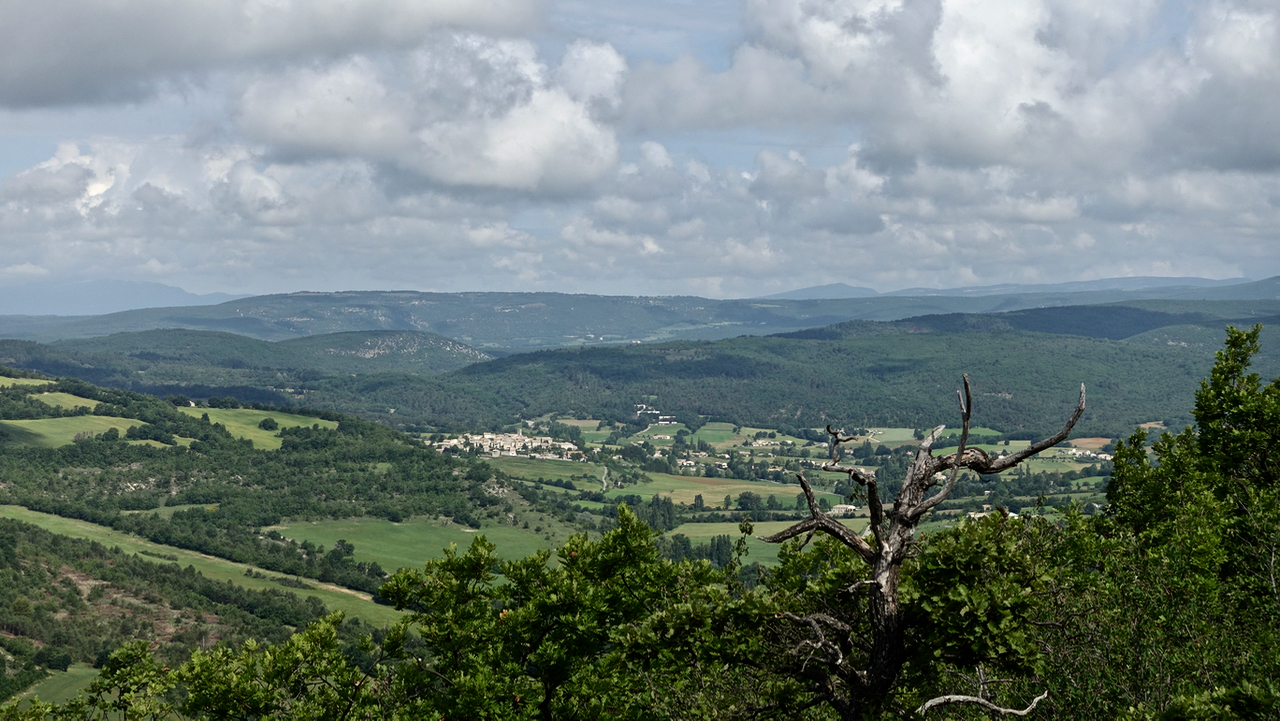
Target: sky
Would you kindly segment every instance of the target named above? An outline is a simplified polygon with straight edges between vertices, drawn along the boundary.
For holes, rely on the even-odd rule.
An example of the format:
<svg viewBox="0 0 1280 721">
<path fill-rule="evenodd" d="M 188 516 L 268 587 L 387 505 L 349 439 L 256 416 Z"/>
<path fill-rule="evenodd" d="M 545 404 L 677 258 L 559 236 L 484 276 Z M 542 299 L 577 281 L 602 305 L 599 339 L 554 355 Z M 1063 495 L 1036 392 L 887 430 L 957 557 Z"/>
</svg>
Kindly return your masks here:
<svg viewBox="0 0 1280 721">
<path fill-rule="evenodd" d="M 878 289 L 1059 282 L 1126 276 L 1267 277 L 1280 274 L 1280 8 L 1273 0 L 648 0 L 45 0 L 0 3 L 0 284 L 102 279 L 161 282 L 194 292 L 263 293 L 342 290 L 513 291 L 747 297 L 836 282 Z"/>
</svg>

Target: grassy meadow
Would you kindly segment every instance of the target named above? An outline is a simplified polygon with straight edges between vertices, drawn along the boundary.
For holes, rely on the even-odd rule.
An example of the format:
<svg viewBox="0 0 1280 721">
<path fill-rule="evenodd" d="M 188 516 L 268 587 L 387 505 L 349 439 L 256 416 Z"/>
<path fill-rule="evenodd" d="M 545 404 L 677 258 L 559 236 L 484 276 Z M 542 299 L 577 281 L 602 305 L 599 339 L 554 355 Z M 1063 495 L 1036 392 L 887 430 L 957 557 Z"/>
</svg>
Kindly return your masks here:
<svg viewBox="0 0 1280 721">
<path fill-rule="evenodd" d="M 257 426 L 263 419 L 270 417 L 277 421 L 281 428 L 318 425 L 323 428 L 335 429 L 338 423 L 311 417 L 280 412 L 272 412 L 247 409 L 224 409 L 181 407 L 178 410 L 198 418 L 207 413 L 211 422 L 223 424 L 234 437 L 251 440 L 255 448 L 277 450 L 282 446 L 282 441 L 277 432 L 263 430 Z"/>
<path fill-rule="evenodd" d="M 52 448 L 72 443 L 78 433 L 100 434 L 114 427 L 123 435 L 130 426 L 145 425 L 140 421 L 131 419 L 99 416 L 72 416 L 60 418 L 0 421 L 0 430 L 4 430 L 10 443 Z"/>
<path fill-rule="evenodd" d="M 507 560 L 518 560 L 543 549 L 553 548 L 568 537 L 566 530 L 558 528 L 550 541 L 544 533 L 508 525 L 487 525 L 479 531 L 452 524 L 443 524 L 427 519 L 412 519 L 397 524 L 383 519 L 365 517 L 336 520 L 290 523 L 275 527 L 281 534 L 298 542 L 305 540 L 331 548 L 340 539 L 355 545 L 354 558 L 358 561 L 375 561 L 389 572 L 402 567 L 419 568 L 430 558 L 440 557 L 444 549 L 455 543 L 460 552 L 465 550 L 476 536 L 482 535 L 495 545 L 498 556 Z M 548 518 L 544 529 L 553 527 Z"/>
<path fill-rule="evenodd" d="M 0 387 L 36 386 L 50 385 L 53 381 L 47 380 L 23 378 L 12 378 L 4 376 L 0 376 Z"/>
<path fill-rule="evenodd" d="M 47 392 L 31 396 L 34 398 L 51 406 L 69 410 L 79 407 L 86 407 L 91 410 L 99 404 L 97 401 L 66 393 L 58 392 Z"/>
<path fill-rule="evenodd" d="M 9 702 L 16 700 L 19 708 L 25 708 L 33 700 L 38 699 L 42 701 L 62 704 L 70 700 L 89 685 L 98 676 L 98 671 L 88 664 L 75 662 L 66 672 L 52 671 L 50 677 L 14 697 Z"/>
</svg>

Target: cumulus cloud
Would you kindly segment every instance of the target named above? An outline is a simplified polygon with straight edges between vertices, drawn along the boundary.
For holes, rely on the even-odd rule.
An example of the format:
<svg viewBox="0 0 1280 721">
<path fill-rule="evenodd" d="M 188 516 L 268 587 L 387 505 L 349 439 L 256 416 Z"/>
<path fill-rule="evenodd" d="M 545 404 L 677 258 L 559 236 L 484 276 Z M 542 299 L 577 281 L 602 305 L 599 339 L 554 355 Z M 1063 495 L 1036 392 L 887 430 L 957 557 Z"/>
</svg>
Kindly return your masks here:
<svg viewBox="0 0 1280 721">
<path fill-rule="evenodd" d="M 618 144 L 613 130 L 597 118 L 596 101 L 614 105 L 625 63 L 610 46 L 579 42 L 572 45 L 555 72 L 541 62 L 531 42 L 456 35 L 439 37 L 395 62 L 378 63 L 360 55 L 320 67 L 310 66 L 265 75 L 251 82 L 240 99 L 239 125 L 250 137 L 294 153 L 354 157 L 395 164 L 442 184 L 532 192 L 567 193 L 584 186 L 608 171 L 617 160 Z"/>
<path fill-rule="evenodd" d="M 446 27 L 504 33 L 528 29 L 537 18 L 537 4 L 531 0 L 436 0 L 432 2 L 315 0 L 123 0 L 106 4 L 89 0 L 43 0 L 38 3 L 0 3 L 0 105 L 23 106 L 142 98 L 154 91 L 157 82 L 242 64 L 312 57 L 334 57 L 371 48 L 414 45 L 431 29 Z"/>
</svg>

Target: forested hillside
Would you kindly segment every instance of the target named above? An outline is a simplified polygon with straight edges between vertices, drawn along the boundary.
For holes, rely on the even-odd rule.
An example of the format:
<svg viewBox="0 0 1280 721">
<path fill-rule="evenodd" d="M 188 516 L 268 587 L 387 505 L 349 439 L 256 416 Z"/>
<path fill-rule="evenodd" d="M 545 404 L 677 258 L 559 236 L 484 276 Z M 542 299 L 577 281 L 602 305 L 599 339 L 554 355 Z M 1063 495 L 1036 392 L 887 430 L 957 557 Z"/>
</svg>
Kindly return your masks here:
<svg viewBox="0 0 1280 721">
<path fill-rule="evenodd" d="M 47 670 L 65 671 L 72 663 L 103 663 L 120 645 L 144 639 L 164 663 L 176 665 L 185 661 L 192 650 L 220 643 L 239 644 L 250 638 L 276 643 L 285 641 L 294 629 L 326 615 L 325 606 L 314 598 L 306 599 L 285 588 L 257 591 L 206 579 L 192 569 L 107 548 L 99 543 L 66 538 L 11 519 L 0 518 L 0 608 L 6 609 L 0 624 L 0 655 L 7 673 L 0 674 L 0 701 L 47 675 Z"/>
<path fill-rule="evenodd" d="M 521 354 L 467 367 L 438 378 L 408 378 L 385 375 L 330 380 L 316 384 L 305 402 L 321 407 L 358 409 L 392 423 L 420 419 L 447 427 L 484 426 L 552 412 L 621 419 L 634 414 L 634 403 L 647 403 L 679 418 L 699 415 L 740 424 L 801 427 L 826 425 L 924 427 L 950 421 L 949 409 L 937 402 L 954 390 L 961 373 L 971 373 L 985 422 L 1006 431 L 1043 429 L 1044 417 L 1072 402 L 1069 389 L 1084 383 L 1093 389 L 1093 401 L 1078 429 L 1084 435 L 1120 435 L 1139 423 L 1164 420 L 1177 427 L 1190 422 L 1188 397 L 1212 362 L 1212 345 L 1133 342 L 1011 330 L 954 333 L 934 332 L 921 324 L 853 322 L 789 336 L 558 351 Z M 1276 356 L 1268 352 L 1268 368 Z M 384 412 L 395 407 L 395 418 Z"/>
<path fill-rule="evenodd" d="M 349 412 L 399 427 L 431 431 L 499 427 L 552 412 L 623 421 L 633 420 L 636 403 L 644 403 L 681 418 L 703 417 L 756 426 L 930 426 L 947 420 L 936 404 L 938 391 L 953 388 L 960 373 L 971 372 L 990 423 L 1008 432 L 1037 430 L 1044 411 L 1070 401 L 1056 387 L 1084 383 L 1095 389 L 1095 400 L 1079 429 L 1086 434 L 1115 436 L 1140 423 L 1160 420 L 1178 428 L 1191 421 L 1186 397 L 1212 362 L 1212 350 L 1222 341 L 1223 314 L 1238 313 L 1251 323 L 1271 306 L 1227 301 L 1196 304 L 1170 312 L 1126 305 L 1034 309 L 992 314 L 922 316 L 897 322 L 854 321 L 774 336 L 577 348 L 521 354 L 488 361 L 478 352 L 431 334 L 388 332 L 333 334 L 270 343 L 228 334 L 173 330 L 118 335 L 46 345 L 25 341 L 0 341 L 0 362 L 141 392 L 194 398 L 233 397 L 241 401 Z M 1280 368 L 1280 344 L 1268 340 L 1258 362 L 1268 373 Z M 431 370 L 458 369 L 435 377 Z"/>
</svg>

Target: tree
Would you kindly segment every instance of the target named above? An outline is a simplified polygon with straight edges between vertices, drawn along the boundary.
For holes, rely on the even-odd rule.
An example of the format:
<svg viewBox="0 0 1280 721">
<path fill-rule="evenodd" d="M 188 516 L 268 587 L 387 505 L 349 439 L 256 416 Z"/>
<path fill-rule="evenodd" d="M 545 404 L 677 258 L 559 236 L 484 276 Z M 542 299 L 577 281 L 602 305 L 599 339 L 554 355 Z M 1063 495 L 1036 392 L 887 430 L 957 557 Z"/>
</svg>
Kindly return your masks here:
<svg viewBox="0 0 1280 721">
<path fill-rule="evenodd" d="M 827 534 L 849 550 L 862 563 L 866 575 L 844 589 L 844 600 L 824 599 L 828 607 L 835 606 L 845 618 L 820 610 L 798 614 L 785 610 L 778 615 L 793 628 L 779 632 L 797 671 L 842 718 L 853 719 L 880 712 L 894 695 L 901 672 L 914 650 L 908 647 L 909 623 L 900 595 L 903 566 L 916 546 L 915 529 L 927 513 L 949 497 L 963 468 L 982 474 L 997 474 L 1064 440 L 1085 410 L 1085 390 L 1082 385 L 1077 406 L 1061 431 L 1014 454 L 993 458 L 980 449 L 967 447 L 973 399 L 967 374 L 959 394 L 962 428 L 956 453 L 934 458 L 931 447 L 946 426 L 938 426 L 922 440 L 891 509 L 884 508 L 875 476 L 841 464 L 841 445 L 857 438 L 829 428 L 829 461 L 822 466 L 824 471 L 844 473 L 866 491 L 872 538 L 871 543 L 823 512 L 806 477 L 797 474 L 812 517 L 773 535 L 760 538 L 774 544 L 804 535 L 806 542 L 816 533 Z M 959 703 L 980 705 L 1001 710 L 980 696 L 946 695 L 925 701 L 915 712 L 923 714 L 940 705 Z M 859 622 L 846 620 L 855 609 Z M 1038 695 L 1032 707 L 1044 697 Z"/>
<path fill-rule="evenodd" d="M 1144 669 L 1147 678 L 1125 679 L 1109 692 L 1151 710 L 1195 705 L 1208 690 L 1262 701 L 1276 690 L 1249 686 L 1244 679 L 1275 677 L 1280 631 L 1280 379 L 1265 385 L 1249 368 L 1259 348 L 1260 326 L 1245 332 L 1230 326 L 1223 349 L 1217 353 L 1215 365 L 1196 393 L 1193 427 L 1159 436 L 1148 449 L 1148 435 L 1141 429 L 1115 445 L 1114 471 L 1107 492 L 1109 502 L 1101 529 L 1115 549 L 1106 556 L 1115 576 L 1126 579 L 1122 588 L 1102 590 L 1120 599 L 1133 617 L 1152 607 L 1143 623 L 1130 621 L 1124 634 L 1125 665 Z M 1180 679 L 1153 685 L 1152 679 Z"/>
</svg>

